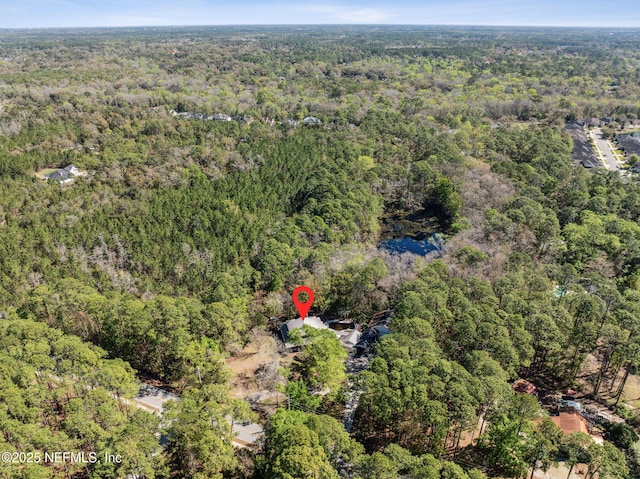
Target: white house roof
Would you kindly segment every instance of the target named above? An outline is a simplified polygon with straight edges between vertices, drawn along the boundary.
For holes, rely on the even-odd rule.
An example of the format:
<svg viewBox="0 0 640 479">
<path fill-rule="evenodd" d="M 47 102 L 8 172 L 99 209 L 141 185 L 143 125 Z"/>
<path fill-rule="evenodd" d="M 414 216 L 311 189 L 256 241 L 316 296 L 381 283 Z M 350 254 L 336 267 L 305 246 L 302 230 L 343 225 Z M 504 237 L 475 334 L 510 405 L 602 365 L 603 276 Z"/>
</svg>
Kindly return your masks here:
<svg viewBox="0 0 640 479">
<path fill-rule="evenodd" d="M 304 321 L 299 317 L 295 319 L 287 321 L 281 328 L 281 333 L 285 342 L 286 342 L 288 337 L 288 333 L 296 329 L 301 329 L 305 325 L 317 329 L 328 329 L 328 326 L 325 325 L 319 317 L 313 316 L 309 316 L 311 317 L 306 317 Z"/>
<path fill-rule="evenodd" d="M 303 321 L 299 318 L 288 321 L 282 325 L 281 330 L 282 337 L 287 348 L 291 348 L 297 346 L 288 342 L 288 333 L 296 329 L 301 329 L 304 325 L 317 329 L 331 329 L 319 317 L 313 316 L 309 316 Z M 343 346 L 349 348 L 355 346 L 359 341 L 362 333 L 356 328 L 355 329 L 333 330 L 332 331 L 337 337 Z"/>
</svg>

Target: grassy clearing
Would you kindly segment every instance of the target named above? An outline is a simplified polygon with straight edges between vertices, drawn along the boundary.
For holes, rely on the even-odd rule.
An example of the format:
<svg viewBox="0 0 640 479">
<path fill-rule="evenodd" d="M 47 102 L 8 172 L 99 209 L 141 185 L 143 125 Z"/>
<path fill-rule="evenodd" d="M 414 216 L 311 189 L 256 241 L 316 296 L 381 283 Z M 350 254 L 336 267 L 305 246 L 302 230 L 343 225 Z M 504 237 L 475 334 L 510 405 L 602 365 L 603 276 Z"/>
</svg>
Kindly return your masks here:
<svg viewBox="0 0 640 479">
<path fill-rule="evenodd" d="M 625 385 L 625 388 L 621 398 L 621 401 L 627 405 L 635 413 L 640 407 L 640 377 L 634 375 L 630 375 Z"/>
<path fill-rule="evenodd" d="M 53 172 L 57 170 L 56 168 L 47 168 L 38 171 L 34 173 L 34 176 L 37 178 L 45 180 L 45 175 L 46 175 Z"/>
</svg>

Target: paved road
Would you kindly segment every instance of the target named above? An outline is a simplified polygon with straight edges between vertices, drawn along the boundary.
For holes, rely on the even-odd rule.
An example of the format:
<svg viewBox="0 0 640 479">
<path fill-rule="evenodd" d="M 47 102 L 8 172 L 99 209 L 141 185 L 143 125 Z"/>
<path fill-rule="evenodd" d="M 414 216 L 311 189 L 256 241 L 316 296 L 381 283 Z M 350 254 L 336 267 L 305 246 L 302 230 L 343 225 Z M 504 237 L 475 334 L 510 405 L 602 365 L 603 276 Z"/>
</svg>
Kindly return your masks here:
<svg viewBox="0 0 640 479">
<path fill-rule="evenodd" d="M 144 383 L 134 401 L 142 408 L 154 412 L 162 415 L 164 403 L 170 400 L 178 400 L 179 396 L 176 395 L 161 389 Z"/>
<path fill-rule="evenodd" d="M 343 423 L 347 432 L 351 431 L 360 396 L 361 396 L 362 390 L 358 388 L 356 384 L 352 379 L 352 375 L 356 374 L 364 370 L 368 369 L 372 355 L 366 355 L 355 357 L 354 352 L 351 352 L 346 362 L 346 366 L 348 375 L 347 386 L 347 390 L 344 415 L 343 416 Z"/>
<path fill-rule="evenodd" d="M 603 138 L 601 129 L 597 128 L 591 131 L 591 137 L 595 140 L 596 148 L 599 157 L 604 163 L 605 168 L 611 170 L 616 170 L 620 169 L 620 165 L 616 157 L 612 151 L 609 141 Z"/>
</svg>

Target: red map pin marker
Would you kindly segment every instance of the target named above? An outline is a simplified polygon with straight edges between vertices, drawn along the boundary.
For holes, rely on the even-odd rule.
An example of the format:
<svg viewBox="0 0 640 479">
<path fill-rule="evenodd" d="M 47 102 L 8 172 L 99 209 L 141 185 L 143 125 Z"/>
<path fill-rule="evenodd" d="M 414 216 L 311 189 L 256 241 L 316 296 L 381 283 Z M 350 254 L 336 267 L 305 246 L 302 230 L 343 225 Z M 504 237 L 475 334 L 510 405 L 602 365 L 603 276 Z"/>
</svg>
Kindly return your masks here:
<svg viewBox="0 0 640 479">
<path fill-rule="evenodd" d="M 311 288 L 304 286 L 299 286 L 293 291 L 292 298 L 297 310 L 303 322 L 314 300 L 314 294 Z M 298 299 L 299 294 L 303 292 L 308 295 L 307 301 L 303 302 Z"/>
</svg>

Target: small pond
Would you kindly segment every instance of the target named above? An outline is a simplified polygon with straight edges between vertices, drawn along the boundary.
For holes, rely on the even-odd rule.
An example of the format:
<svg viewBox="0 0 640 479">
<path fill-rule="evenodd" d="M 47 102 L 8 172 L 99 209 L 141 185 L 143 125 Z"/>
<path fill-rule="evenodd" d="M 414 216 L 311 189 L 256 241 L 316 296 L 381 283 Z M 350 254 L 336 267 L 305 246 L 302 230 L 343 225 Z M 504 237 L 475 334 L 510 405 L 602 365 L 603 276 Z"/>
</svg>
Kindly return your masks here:
<svg viewBox="0 0 640 479">
<path fill-rule="evenodd" d="M 409 237 L 382 240 L 378 242 L 378 248 L 384 249 L 392 253 L 402 253 L 409 252 L 418 255 L 424 256 L 431 252 L 439 249 L 442 245 L 441 239 L 437 238 L 435 234 L 430 237 L 420 240 Z"/>
<path fill-rule="evenodd" d="M 439 233 L 442 229 L 436 218 L 428 215 L 424 210 L 415 212 L 397 211 L 383 215 L 382 220 L 380 240 L 377 247 L 393 253 L 412 253 L 417 255 L 424 256 L 433 251 L 441 249 L 443 245 L 442 238 Z"/>
</svg>

